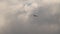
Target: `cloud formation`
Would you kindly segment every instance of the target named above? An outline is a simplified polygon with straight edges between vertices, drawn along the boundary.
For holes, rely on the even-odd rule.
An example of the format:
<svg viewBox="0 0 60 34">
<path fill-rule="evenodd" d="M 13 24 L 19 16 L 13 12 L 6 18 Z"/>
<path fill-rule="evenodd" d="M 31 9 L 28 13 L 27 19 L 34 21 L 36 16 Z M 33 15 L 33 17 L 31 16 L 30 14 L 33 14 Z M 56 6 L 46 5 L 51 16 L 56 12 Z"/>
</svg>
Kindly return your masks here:
<svg viewBox="0 0 60 34">
<path fill-rule="evenodd" d="M 59 32 L 60 30 L 60 20 L 59 22 L 60 18 L 60 4 L 59 0 L 0 0 L 0 34 L 60 34 Z M 33 16 L 35 15 L 38 17 Z"/>
</svg>

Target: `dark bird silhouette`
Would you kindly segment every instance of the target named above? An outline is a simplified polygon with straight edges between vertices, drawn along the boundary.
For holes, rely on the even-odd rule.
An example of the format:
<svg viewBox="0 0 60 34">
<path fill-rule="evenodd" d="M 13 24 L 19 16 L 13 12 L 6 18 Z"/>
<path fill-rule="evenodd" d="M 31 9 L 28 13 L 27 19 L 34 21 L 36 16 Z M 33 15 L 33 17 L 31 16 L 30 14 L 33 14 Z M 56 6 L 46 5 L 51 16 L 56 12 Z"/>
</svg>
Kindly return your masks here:
<svg viewBox="0 0 60 34">
<path fill-rule="evenodd" d="M 37 15 L 33 15 L 35 17 L 39 17 Z"/>
</svg>

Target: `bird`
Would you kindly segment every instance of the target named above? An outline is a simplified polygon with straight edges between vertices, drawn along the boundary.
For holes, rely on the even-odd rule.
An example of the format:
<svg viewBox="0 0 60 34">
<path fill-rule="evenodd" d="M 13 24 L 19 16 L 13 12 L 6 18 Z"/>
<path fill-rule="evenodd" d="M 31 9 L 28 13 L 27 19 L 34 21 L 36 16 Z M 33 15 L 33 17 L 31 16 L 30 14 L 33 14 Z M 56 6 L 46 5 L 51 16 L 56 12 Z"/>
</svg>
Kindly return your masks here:
<svg viewBox="0 0 60 34">
<path fill-rule="evenodd" d="M 33 15 L 35 17 L 39 17 L 37 15 Z"/>
</svg>

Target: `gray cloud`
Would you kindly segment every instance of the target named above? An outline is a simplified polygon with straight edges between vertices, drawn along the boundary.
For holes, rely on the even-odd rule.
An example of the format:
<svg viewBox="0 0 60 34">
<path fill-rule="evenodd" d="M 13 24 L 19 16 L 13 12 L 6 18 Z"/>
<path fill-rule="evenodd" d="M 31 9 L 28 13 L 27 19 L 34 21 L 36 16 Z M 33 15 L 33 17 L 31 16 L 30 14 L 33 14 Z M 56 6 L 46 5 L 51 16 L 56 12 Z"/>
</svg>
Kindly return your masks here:
<svg viewBox="0 0 60 34">
<path fill-rule="evenodd" d="M 52 0 L 51 1 L 45 0 L 47 1 L 43 0 L 2 0 L 4 1 L 0 2 L 1 7 L 0 5 L 1 9 L 0 7 L 0 34 L 60 34 L 59 31 L 60 33 L 60 11 L 59 13 L 60 9 L 59 11 L 60 7 L 59 8 L 60 4 L 58 1 L 60 0 L 55 0 L 57 1 L 53 0 L 53 3 Z M 50 2 L 50 3 L 49 4 L 49 2 Z M 4 7 L 3 8 L 3 6 L 4 6 Z M 34 17 L 34 15 L 35 15 L 35 16 Z"/>
</svg>

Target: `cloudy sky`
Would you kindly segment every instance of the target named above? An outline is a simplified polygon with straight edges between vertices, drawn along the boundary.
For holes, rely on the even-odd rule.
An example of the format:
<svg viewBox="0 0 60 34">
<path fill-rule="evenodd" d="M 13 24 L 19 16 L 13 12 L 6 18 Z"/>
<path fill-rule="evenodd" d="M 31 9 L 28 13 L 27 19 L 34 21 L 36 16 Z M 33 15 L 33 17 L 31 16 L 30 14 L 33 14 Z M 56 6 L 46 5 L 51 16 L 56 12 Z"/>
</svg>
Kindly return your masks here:
<svg viewBox="0 0 60 34">
<path fill-rule="evenodd" d="M 0 34 L 60 34 L 60 0 L 0 0 Z"/>
</svg>

